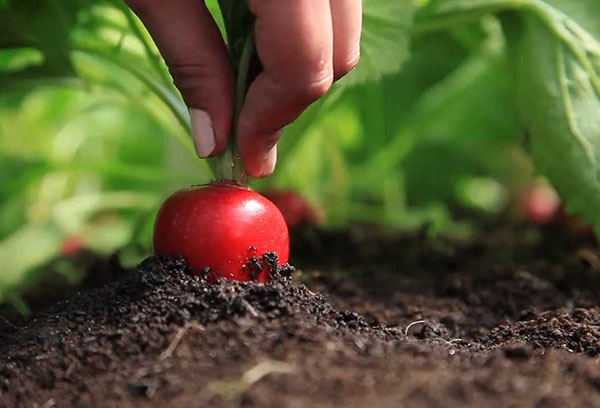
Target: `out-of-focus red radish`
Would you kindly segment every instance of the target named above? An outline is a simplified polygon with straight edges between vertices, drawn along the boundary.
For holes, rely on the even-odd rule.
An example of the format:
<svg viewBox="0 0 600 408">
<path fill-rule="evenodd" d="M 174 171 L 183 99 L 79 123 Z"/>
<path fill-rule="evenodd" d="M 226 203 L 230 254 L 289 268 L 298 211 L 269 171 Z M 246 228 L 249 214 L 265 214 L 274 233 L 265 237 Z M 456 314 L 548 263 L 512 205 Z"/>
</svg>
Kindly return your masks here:
<svg viewBox="0 0 600 408">
<path fill-rule="evenodd" d="M 560 216 L 561 202 L 557 194 L 551 187 L 544 185 L 535 185 L 526 191 L 521 200 L 521 210 L 523 218 L 530 223 L 537 225 L 547 225 L 556 222 Z"/>
<path fill-rule="evenodd" d="M 70 235 L 65 238 L 62 243 L 61 248 L 61 255 L 68 257 L 73 256 L 83 250 L 85 246 L 83 237 L 75 234 L 76 235 Z"/>
<path fill-rule="evenodd" d="M 253 279 L 265 282 L 268 278 L 268 269 L 265 265 L 261 271 L 249 270 L 248 265 L 265 253 L 276 252 L 280 263 L 287 263 L 289 255 L 289 236 L 284 218 L 276 206 L 263 196 L 247 188 L 228 183 L 216 183 L 179 191 L 166 200 L 159 212 L 155 223 L 154 234 L 154 253 L 175 257 L 183 256 L 191 268 L 198 270 L 208 267 L 211 271 L 210 280 L 222 277 L 243 282 Z"/>
<path fill-rule="evenodd" d="M 533 224 L 541 226 L 552 225 L 561 227 L 576 235 L 585 235 L 594 236 L 594 230 L 592 226 L 585 223 L 583 219 L 578 215 L 574 214 L 569 214 L 555 191 L 550 186 L 543 184 L 532 186 L 523 196 L 521 202 L 521 212 L 524 219 Z"/>
<path fill-rule="evenodd" d="M 282 214 L 290 230 L 294 230 L 303 223 L 316 224 L 322 222 L 323 217 L 322 213 L 310 204 L 296 191 L 289 189 L 270 189 L 263 192 L 264 196 L 266 197 L 278 207 Z"/>
</svg>

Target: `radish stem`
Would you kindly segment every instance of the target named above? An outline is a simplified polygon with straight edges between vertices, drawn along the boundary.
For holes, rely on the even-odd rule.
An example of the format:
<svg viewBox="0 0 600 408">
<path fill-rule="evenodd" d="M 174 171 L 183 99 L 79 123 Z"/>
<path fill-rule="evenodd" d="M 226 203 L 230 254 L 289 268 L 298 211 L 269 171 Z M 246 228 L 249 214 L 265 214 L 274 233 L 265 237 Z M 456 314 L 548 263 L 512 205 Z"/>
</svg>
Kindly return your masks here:
<svg viewBox="0 0 600 408">
<path fill-rule="evenodd" d="M 234 3 L 226 0 L 220 0 L 219 3 L 224 20 L 230 57 L 236 73 L 236 85 L 234 97 L 234 109 L 232 129 L 227 148 L 220 156 L 211 161 L 211 166 L 217 180 L 228 180 L 243 186 L 247 186 L 247 176 L 245 172 L 244 165 L 239 154 L 237 142 L 237 129 L 239 121 L 239 116 L 245 100 L 248 87 L 250 66 L 255 52 L 255 47 L 253 29 L 253 17 L 247 8 L 244 0 L 234 7 Z"/>
<path fill-rule="evenodd" d="M 232 131 L 226 151 L 217 159 L 215 176 L 219 179 L 231 180 L 243 186 L 247 185 L 247 177 L 242 160 L 239 154 L 237 142 L 237 128 L 239 121 L 239 116 L 244 103 L 248 86 L 248 77 L 250 65 L 255 48 L 253 35 L 251 31 L 244 41 L 244 45 L 237 68 L 236 86 L 234 104 L 234 113 Z"/>
</svg>

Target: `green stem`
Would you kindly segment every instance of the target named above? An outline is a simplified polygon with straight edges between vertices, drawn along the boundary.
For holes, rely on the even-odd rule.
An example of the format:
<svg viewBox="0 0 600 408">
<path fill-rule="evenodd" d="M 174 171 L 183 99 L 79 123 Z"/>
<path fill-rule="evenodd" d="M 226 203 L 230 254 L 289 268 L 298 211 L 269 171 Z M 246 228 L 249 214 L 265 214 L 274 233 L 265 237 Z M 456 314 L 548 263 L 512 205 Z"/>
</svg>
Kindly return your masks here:
<svg viewBox="0 0 600 408">
<path fill-rule="evenodd" d="M 128 72 L 141 82 L 163 102 L 172 113 L 184 130 L 189 134 L 190 130 L 189 120 L 186 111 L 180 107 L 179 101 L 176 96 L 160 83 L 149 76 L 144 72 L 128 64 L 121 61 L 116 57 L 106 52 L 81 45 L 72 48 L 72 50 L 84 53 L 108 62 Z M 187 150 L 196 157 L 194 146 L 190 138 L 186 137 L 180 137 L 176 132 L 176 136 L 182 143 Z"/>
<path fill-rule="evenodd" d="M 239 121 L 239 117 L 245 100 L 248 86 L 248 79 L 250 66 L 255 49 L 254 40 L 254 36 L 251 29 L 244 41 L 244 45 L 240 57 L 239 62 L 236 66 L 237 70 L 236 86 L 234 100 L 234 113 L 232 129 L 232 133 L 226 151 L 214 163 L 214 173 L 218 180 L 231 180 L 243 186 L 247 185 L 247 177 L 242 160 L 239 154 L 237 142 L 237 129 Z"/>
<path fill-rule="evenodd" d="M 246 38 L 238 67 L 235 100 L 234 121 L 234 125 L 237 125 L 240 113 L 244 103 L 248 86 L 248 79 L 250 66 L 255 49 L 253 32 L 250 32 Z"/>
<path fill-rule="evenodd" d="M 138 25 L 136 20 L 133 15 L 133 13 L 124 3 L 120 2 L 122 10 L 132 31 L 141 43 L 148 58 L 154 69 L 166 86 L 170 86 L 172 82 L 167 72 L 161 66 L 159 57 L 155 53 L 151 44 Z"/>
</svg>

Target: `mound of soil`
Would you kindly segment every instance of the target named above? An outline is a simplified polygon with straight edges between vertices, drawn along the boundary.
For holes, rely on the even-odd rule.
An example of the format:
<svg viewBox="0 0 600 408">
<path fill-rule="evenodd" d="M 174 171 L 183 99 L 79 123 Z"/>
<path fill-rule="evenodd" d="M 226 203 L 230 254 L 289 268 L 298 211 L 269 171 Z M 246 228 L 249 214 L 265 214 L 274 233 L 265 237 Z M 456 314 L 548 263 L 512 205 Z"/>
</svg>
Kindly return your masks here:
<svg viewBox="0 0 600 408">
<path fill-rule="evenodd" d="M 424 235 L 391 235 L 365 229 L 331 232 L 308 230 L 295 238 L 293 252 L 304 273 L 287 266 L 278 268 L 272 255 L 261 260 L 271 268 L 272 281 L 266 284 L 221 282 L 211 285 L 199 276 L 192 276 L 183 261 L 152 256 L 118 282 L 74 295 L 28 322 L 0 324 L 0 406 L 15 407 L 132 407 L 249 406 L 296 407 L 342 406 L 346 407 L 437 406 L 600 406 L 600 375 L 597 357 L 600 353 L 600 309 L 597 305 L 600 270 L 600 254 L 594 242 L 568 237 L 554 231 L 495 228 L 467 241 L 428 240 Z"/>
</svg>

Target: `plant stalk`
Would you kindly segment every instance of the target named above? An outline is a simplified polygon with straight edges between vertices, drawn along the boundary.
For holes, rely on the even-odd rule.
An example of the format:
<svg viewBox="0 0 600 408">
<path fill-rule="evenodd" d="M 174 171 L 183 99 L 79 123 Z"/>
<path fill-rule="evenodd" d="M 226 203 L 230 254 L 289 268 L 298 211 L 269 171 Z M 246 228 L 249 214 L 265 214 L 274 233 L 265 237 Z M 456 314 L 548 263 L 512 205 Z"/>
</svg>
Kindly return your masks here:
<svg viewBox="0 0 600 408">
<path fill-rule="evenodd" d="M 237 67 L 236 86 L 234 100 L 234 114 L 232 128 L 232 132 L 229 139 L 228 145 L 224 153 L 215 160 L 213 169 L 217 180 L 229 180 L 234 182 L 243 186 L 247 186 L 247 176 L 245 172 L 244 165 L 239 154 L 237 140 L 237 129 L 239 121 L 239 116 L 245 100 L 248 86 L 248 79 L 250 66 L 255 49 L 254 42 L 254 36 L 251 30 L 250 30 L 244 41 L 243 47 Z"/>
<path fill-rule="evenodd" d="M 210 161 L 216 181 L 233 182 L 242 186 L 247 186 L 247 177 L 243 163 L 239 154 L 237 142 L 237 129 L 239 121 L 239 116 L 245 100 L 249 81 L 250 68 L 255 52 L 255 46 L 253 30 L 254 24 L 254 19 L 247 6 L 246 0 L 218 0 L 224 22 L 230 58 L 236 72 L 236 85 L 234 97 L 234 111 L 232 129 L 227 148 L 222 155 Z"/>
</svg>

